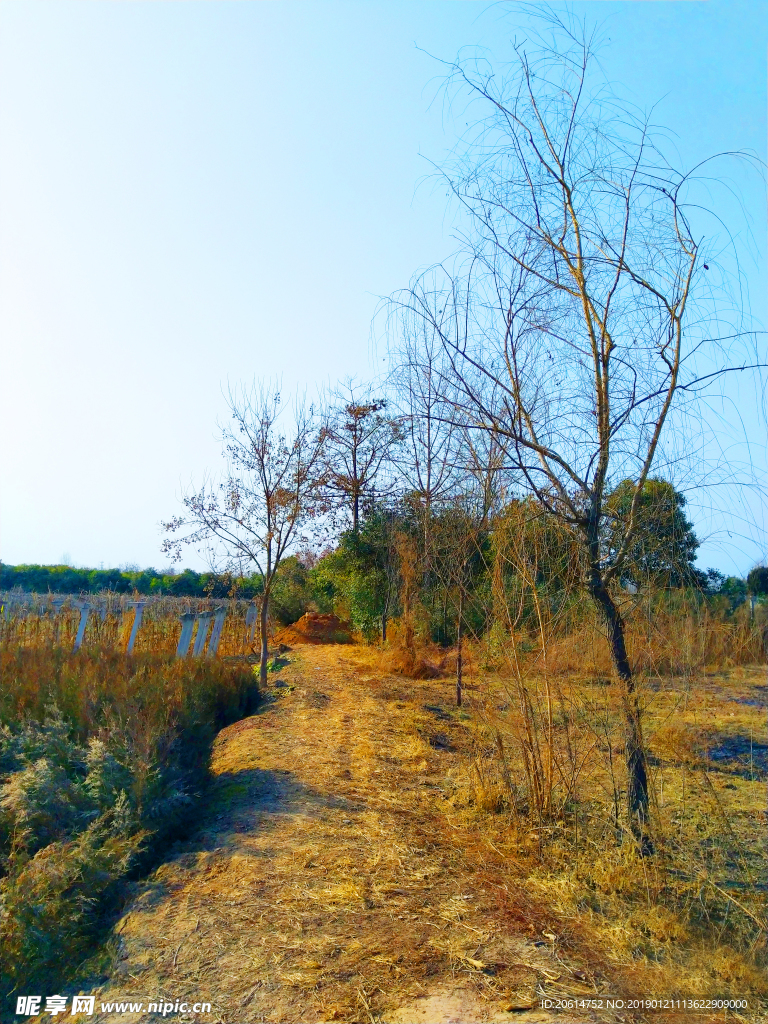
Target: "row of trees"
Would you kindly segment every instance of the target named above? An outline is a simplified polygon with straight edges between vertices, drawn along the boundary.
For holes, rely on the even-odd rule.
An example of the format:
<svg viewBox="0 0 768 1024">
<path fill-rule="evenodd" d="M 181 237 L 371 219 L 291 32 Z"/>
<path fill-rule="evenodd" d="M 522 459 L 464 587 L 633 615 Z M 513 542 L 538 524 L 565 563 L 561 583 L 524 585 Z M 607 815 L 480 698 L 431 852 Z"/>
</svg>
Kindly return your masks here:
<svg viewBox="0 0 768 1024">
<path fill-rule="evenodd" d="M 461 701 L 463 635 L 481 636 L 499 620 L 495 600 L 513 601 L 519 579 L 551 615 L 569 606 L 571 617 L 582 615 L 589 561 L 581 536 L 534 494 L 515 487 L 515 477 L 492 447 L 483 454 L 469 429 L 451 417 L 417 420 L 409 390 L 384 393 L 348 382 L 323 405 L 302 409 L 295 421 L 276 389 L 264 384 L 231 399 L 235 429 L 226 433 L 229 470 L 224 479 L 186 495 L 187 515 L 169 522 L 165 550 L 178 558 L 185 543 L 196 543 L 220 573 L 218 579 L 241 595 L 254 593 L 261 601 L 261 674 L 266 683 L 269 615 L 285 620 L 297 617 L 311 603 L 322 610 L 344 607 L 363 636 L 386 639 L 388 621 L 399 617 L 403 642 L 411 646 L 416 632 L 457 648 L 457 701 Z M 685 512 L 686 499 L 670 482 L 648 476 L 640 488 L 629 478 L 605 489 L 600 540 L 605 565 L 622 562 L 610 595 L 619 617 L 622 593 L 651 588 L 694 588 L 703 593 L 765 593 L 767 569 L 755 569 L 746 581 L 724 578 L 714 570 L 703 572 L 694 565 L 699 543 Z M 516 624 L 537 621 L 532 606 L 518 611 Z M 413 484 L 439 480 L 439 489 Z M 402 388 L 403 375 L 391 378 Z"/>
<path fill-rule="evenodd" d="M 357 529 L 342 530 L 337 545 L 320 556 L 308 551 L 284 559 L 277 569 L 271 603 L 271 616 L 285 625 L 296 621 L 310 606 L 325 611 L 344 610 L 360 633 L 370 640 L 381 636 L 386 642 L 387 620 L 401 613 L 400 591 L 402 583 L 392 538 L 405 535 L 419 541 L 420 526 L 407 496 L 400 501 L 367 501 Z M 199 572 L 189 569 L 177 574 L 159 572 L 153 568 L 130 570 L 77 568 L 66 565 L 13 564 L 0 564 L 0 590 L 41 594 L 83 595 L 109 592 L 155 596 L 260 599 L 264 584 L 258 573 L 238 578 L 227 573 Z M 628 568 L 633 578 L 655 589 L 673 586 L 691 586 L 709 599 L 726 599 L 730 611 L 749 599 L 760 599 L 768 595 L 768 568 L 756 567 L 745 577 L 727 577 L 713 569 L 703 572 L 689 564 L 690 572 L 679 573 L 679 556 L 697 542 L 689 523 L 680 540 L 669 538 L 669 547 L 659 549 L 665 531 L 656 529 L 659 524 L 650 519 L 648 525 L 656 551 L 650 572 L 648 558 Z M 550 557 L 538 573 L 539 584 L 548 578 L 550 587 L 560 591 L 569 584 L 561 558 Z M 433 616 L 427 627 L 428 636 L 437 643 L 454 642 L 447 616 L 443 615 L 442 626 Z M 675 491 L 675 503 L 685 500 Z M 482 628 L 473 628 L 473 633 L 482 633 Z"/>
<path fill-rule="evenodd" d="M 513 499 L 479 530 L 477 522 L 461 516 L 449 505 L 434 511 L 427 529 L 411 494 L 370 504 L 358 530 L 344 531 L 337 545 L 318 559 L 303 553 L 301 564 L 308 570 L 304 575 L 291 564 L 292 586 L 305 595 L 291 606 L 310 603 L 322 610 L 341 610 L 350 617 L 354 628 L 369 640 L 387 639 L 387 621 L 402 614 L 404 581 L 401 557 L 404 550 L 411 553 L 420 569 L 417 588 L 419 609 L 424 618 L 421 633 L 434 642 L 452 645 L 458 638 L 457 615 L 448 614 L 450 582 L 456 574 L 462 545 L 470 545 L 470 563 L 467 567 L 466 605 L 462 619 L 476 638 L 482 636 L 493 622 L 493 609 L 489 597 L 492 586 L 493 565 L 514 522 L 527 547 L 535 551 L 536 570 L 531 582 L 558 605 L 580 602 L 578 556 L 568 539 L 532 500 Z M 683 590 L 698 604 L 704 603 L 730 614 L 749 598 L 760 599 L 768 594 L 768 569 L 756 567 L 745 578 L 724 576 L 716 570 L 701 571 L 692 562 L 698 543 L 691 523 L 683 516 L 684 497 L 668 483 L 654 479 L 647 484 L 648 502 L 622 582 L 625 596 Z M 651 499 L 660 494 L 669 500 L 651 503 Z"/>
<path fill-rule="evenodd" d="M 232 589 L 232 579 L 215 573 L 200 573 L 188 568 L 177 574 L 161 572 L 153 568 L 142 569 L 104 569 L 78 568 L 67 565 L 50 565 L 24 564 L 15 566 L 0 564 L 0 590 L 20 589 L 29 593 L 92 594 L 107 590 L 116 593 L 138 593 L 144 595 L 167 595 L 181 597 L 227 597 Z M 260 579 L 238 580 L 239 594 L 244 597 L 256 597 L 260 591 Z"/>
<path fill-rule="evenodd" d="M 700 461 L 705 396 L 725 374 L 760 363 L 743 340 L 752 341 L 728 301 L 728 272 L 718 260 L 719 240 L 705 229 L 702 174 L 677 170 L 662 132 L 608 89 L 596 69 L 593 41 L 577 23 L 545 15 L 547 37 L 516 48 L 502 73 L 481 57 L 445 65 L 450 99 L 464 104 L 469 126 L 453 161 L 438 172 L 457 209 L 458 249 L 449 260 L 422 273 L 381 307 L 389 356 L 386 392 L 359 392 L 351 383 L 328 411 L 297 402 L 280 428 L 281 395 L 266 384 L 231 395 L 232 426 L 224 431 L 228 468 L 223 480 L 186 495 L 186 514 L 170 522 L 167 549 L 178 555 L 183 540 L 222 556 L 231 572 L 254 564 L 263 578 L 262 675 L 266 672 L 266 616 L 275 573 L 286 553 L 336 529 L 341 508 L 350 515 L 352 544 L 361 545 L 361 510 L 376 508 L 375 495 L 401 495 L 415 524 L 413 531 L 391 530 L 376 585 L 389 595 L 396 563 L 407 644 L 414 594 L 439 572 L 456 601 L 459 651 L 468 595 L 490 537 L 520 578 L 567 577 L 601 614 L 623 700 L 629 822 L 642 848 L 648 846 L 649 783 L 635 680 L 627 651 L 620 593 L 659 572 L 673 585 L 702 582 L 693 564 L 696 546 L 679 493 L 661 478 Z M 389 530 L 395 516 L 379 504 L 376 530 Z"/>
</svg>

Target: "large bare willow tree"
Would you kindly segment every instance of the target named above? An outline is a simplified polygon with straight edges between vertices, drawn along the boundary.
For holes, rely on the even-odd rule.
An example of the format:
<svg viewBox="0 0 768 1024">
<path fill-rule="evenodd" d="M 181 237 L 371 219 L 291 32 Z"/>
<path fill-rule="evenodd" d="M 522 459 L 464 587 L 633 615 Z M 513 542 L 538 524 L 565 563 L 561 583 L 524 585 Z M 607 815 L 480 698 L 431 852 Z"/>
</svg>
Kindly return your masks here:
<svg viewBox="0 0 768 1024">
<path fill-rule="evenodd" d="M 473 118 L 464 150 L 441 177 L 467 214 L 460 252 L 452 261 L 417 276 L 409 289 L 392 297 L 392 306 L 404 337 L 438 337 L 449 369 L 441 362 L 444 392 L 451 396 L 452 417 L 463 430 L 492 436 L 519 485 L 578 539 L 585 588 L 602 616 L 623 698 L 629 821 L 638 840 L 648 849 L 649 779 L 638 700 L 617 590 L 636 529 L 644 486 L 652 467 L 679 457 L 686 442 L 677 416 L 700 389 L 727 369 L 732 343 L 716 336 L 735 333 L 719 319 L 714 298 L 727 279 L 701 235 L 700 213 L 691 211 L 693 178 L 665 160 L 665 137 L 604 87 L 597 88 L 592 40 L 581 26 L 551 18 L 535 50 L 516 45 L 512 62 L 499 74 L 482 58 L 450 64 L 447 84 L 455 103 L 464 98 Z M 619 525 L 606 499 L 612 485 L 626 478 L 632 494 Z"/>
<path fill-rule="evenodd" d="M 163 524 L 170 534 L 162 548 L 178 561 L 184 545 L 194 544 L 207 553 L 212 567 L 242 575 L 246 569 L 257 572 L 263 581 L 260 608 L 260 682 L 264 687 L 267 679 L 269 606 L 275 577 L 281 562 L 304 539 L 303 530 L 323 510 L 321 462 L 325 443 L 325 428 L 314 409 L 303 401 L 285 402 L 277 384 L 255 382 L 251 388 L 244 387 L 228 395 L 232 422 L 221 431 L 228 466 L 221 480 L 190 489 L 182 498 L 186 513 Z"/>
</svg>

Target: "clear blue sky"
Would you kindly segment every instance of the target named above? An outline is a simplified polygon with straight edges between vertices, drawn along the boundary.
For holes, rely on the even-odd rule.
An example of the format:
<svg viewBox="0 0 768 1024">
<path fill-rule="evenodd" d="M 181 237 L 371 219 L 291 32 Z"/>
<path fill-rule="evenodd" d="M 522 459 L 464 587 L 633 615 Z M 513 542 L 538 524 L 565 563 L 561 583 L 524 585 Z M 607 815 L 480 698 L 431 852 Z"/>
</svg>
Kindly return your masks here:
<svg viewBox="0 0 768 1024">
<path fill-rule="evenodd" d="M 525 20 L 519 5 L 445 0 L 323 0 L 271 2 L 63 2 L 3 0 L 0 4 L 0 558 L 6 562 L 58 562 L 65 553 L 77 565 L 161 565 L 159 521 L 178 512 L 181 487 L 220 465 L 215 421 L 226 412 L 221 392 L 227 382 L 281 374 L 287 388 L 371 372 L 370 323 L 379 297 L 405 284 L 415 270 L 448 254 L 453 247 L 443 194 L 417 184 L 454 143 L 456 127 L 434 100 L 438 67 L 424 51 L 450 60 L 462 46 L 481 45 L 502 60 Z M 658 101 L 657 120 L 675 130 L 684 164 L 719 150 L 749 148 L 765 157 L 768 6 L 761 1 L 575 3 L 574 10 L 607 24 L 606 72 L 644 108 Z M 739 183 L 754 220 L 759 259 L 748 271 L 753 311 L 765 321 L 765 195 L 756 178 Z M 719 537 L 706 544 L 700 562 L 730 571 L 746 571 L 761 554 L 760 544 Z M 746 409 L 750 431 L 764 430 Z"/>
</svg>

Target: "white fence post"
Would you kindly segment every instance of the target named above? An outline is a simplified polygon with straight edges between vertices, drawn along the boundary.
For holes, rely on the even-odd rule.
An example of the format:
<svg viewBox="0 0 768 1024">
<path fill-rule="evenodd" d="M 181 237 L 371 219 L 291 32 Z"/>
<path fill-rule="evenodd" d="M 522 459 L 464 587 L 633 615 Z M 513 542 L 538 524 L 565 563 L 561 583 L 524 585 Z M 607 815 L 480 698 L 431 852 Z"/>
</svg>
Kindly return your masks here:
<svg viewBox="0 0 768 1024">
<path fill-rule="evenodd" d="M 197 657 L 202 655 L 207 637 L 209 625 L 213 616 L 213 612 L 203 612 L 197 616 L 198 625 L 192 656 Z"/>
<path fill-rule="evenodd" d="M 146 602 L 142 601 L 133 601 L 128 603 L 128 607 L 135 607 L 135 612 L 134 619 L 127 647 L 126 654 L 132 654 L 136 639 L 141 623 Z"/>
<path fill-rule="evenodd" d="M 56 646 L 59 641 L 60 623 L 59 616 L 63 607 L 68 601 L 68 597 L 56 597 L 49 600 L 53 610 L 53 645 Z"/>
<path fill-rule="evenodd" d="M 91 605 L 86 602 L 73 602 L 74 606 L 80 610 L 80 620 L 76 637 L 74 642 L 73 651 L 79 650 L 83 640 L 88 618 L 91 610 Z"/>
<path fill-rule="evenodd" d="M 193 612 L 188 612 L 181 615 L 182 629 L 176 653 L 176 657 L 185 657 L 188 652 L 195 620 L 197 615 Z"/>
<path fill-rule="evenodd" d="M 249 606 L 246 613 L 245 622 L 246 626 L 250 628 L 247 634 L 247 642 L 249 645 L 253 643 L 253 639 L 258 619 L 258 606 L 252 603 Z"/>
<path fill-rule="evenodd" d="M 226 606 L 222 606 L 215 610 L 215 614 L 214 623 L 207 651 L 208 657 L 215 657 L 217 653 L 222 631 L 223 625 L 227 612 Z"/>
</svg>

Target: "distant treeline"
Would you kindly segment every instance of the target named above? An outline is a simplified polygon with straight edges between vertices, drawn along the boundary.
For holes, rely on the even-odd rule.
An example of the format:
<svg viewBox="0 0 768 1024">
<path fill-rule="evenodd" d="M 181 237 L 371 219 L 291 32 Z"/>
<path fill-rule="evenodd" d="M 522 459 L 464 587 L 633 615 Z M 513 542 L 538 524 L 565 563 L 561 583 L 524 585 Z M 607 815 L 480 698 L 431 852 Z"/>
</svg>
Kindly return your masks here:
<svg viewBox="0 0 768 1024">
<path fill-rule="evenodd" d="M 235 579 L 230 576 L 211 573 L 198 573 L 188 568 L 178 575 L 161 573 L 153 568 L 138 570 L 76 568 L 66 565 L 19 565 L 15 566 L 0 564 L 0 590 L 19 588 L 27 592 L 68 594 L 95 593 L 106 590 L 119 593 L 137 593 L 145 595 L 167 595 L 185 597 L 208 597 L 221 598 L 235 595 L 244 598 L 256 597 L 261 591 L 263 585 L 258 577 Z"/>
</svg>

